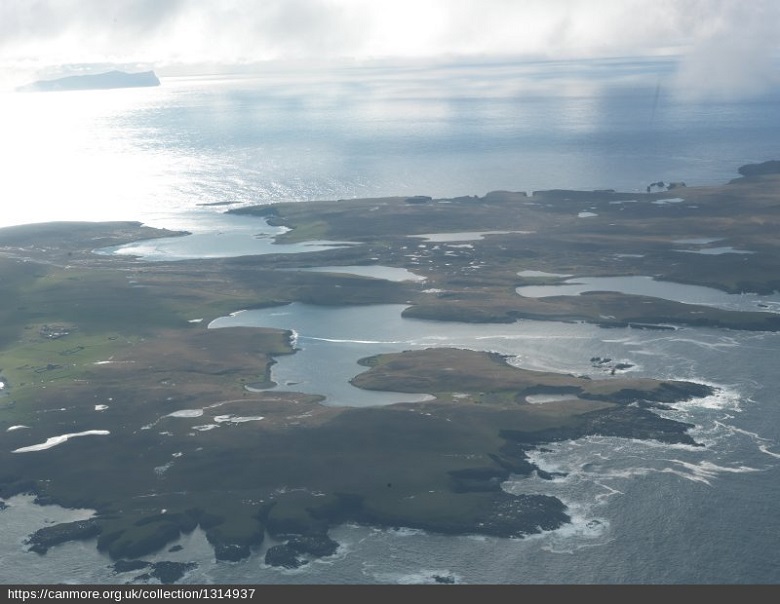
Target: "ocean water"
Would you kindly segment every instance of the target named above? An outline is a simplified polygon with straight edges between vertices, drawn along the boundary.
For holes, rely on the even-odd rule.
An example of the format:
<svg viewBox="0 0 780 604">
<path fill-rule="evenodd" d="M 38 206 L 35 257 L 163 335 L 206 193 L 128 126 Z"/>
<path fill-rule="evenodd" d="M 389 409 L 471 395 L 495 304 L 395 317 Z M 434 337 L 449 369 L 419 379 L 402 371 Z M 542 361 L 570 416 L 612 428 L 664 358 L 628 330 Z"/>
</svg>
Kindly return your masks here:
<svg viewBox="0 0 780 604">
<path fill-rule="evenodd" d="M 585 62 L 494 63 L 477 65 L 355 65 L 326 71 L 274 69 L 262 73 L 163 79 L 160 88 L 0 95 L 0 155 L 3 159 L 1 226 L 50 220 L 139 220 L 154 226 L 191 230 L 199 237 L 177 246 L 160 243 L 142 252 L 156 258 L 264 253 L 274 231 L 257 219 L 222 216 L 225 208 L 262 203 L 392 195 L 481 195 L 496 189 L 526 191 L 555 188 L 641 190 L 658 180 L 717 185 L 737 176 L 738 165 L 780 158 L 780 89 L 752 97 L 688 99 L 674 90 L 672 60 L 615 59 Z M 473 584 L 539 583 L 780 584 L 780 384 L 776 372 L 780 334 L 685 328 L 669 331 L 605 329 L 583 324 L 520 322 L 510 326 L 479 327 L 401 319 L 399 306 L 385 305 L 356 310 L 291 306 L 229 316 L 211 325 L 260 324 L 294 329 L 300 351 L 273 366 L 279 388 L 327 390 L 329 405 L 360 402 L 345 380 L 362 370 L 353 361 L 368 354 L 419 347 L 454 345 L 509 354 L 518 366 L 599 376 L 589 358 L 599 356 L 630 364 L 629 374 L 699 381 L 716 386 L 715 396 L 679 404 L 663 415 L 695 424 L 692 435 L 706 447 L 670 446 L 624 439 L 594 437 L 551 445 L 534 460 L 542 467 L 561 474 L 553 480 L 509 480 L 506 490 L 554 494 L 566 503 L 575 521 L 560 530 L 518 540 L 430 535 L 418 531 L 342 526 L 331 533 L 342 545 L 336 555 L 294 571 L 265 567 L 262 550 L 242 563 L 216 563 L 201 531 L 182 538 L 183 551 L 149 556 L 150 560 L 197 561 L 183 583 L 433 583 L 436 576 Z M 115 575 L 91 542 L 61 545 L 42 556 L 26 551 L 24 539 L 32 531 L 53 522 L 84 517 L 90 512 L 35 506 L 27 497 L 16 497 L 0 513 L 0 582 L 122 583 L 135 575 Z M 746 308 L 758 302 L 777 309 L 776 296 L 747 297 Z M 714 304 L 742 302 L 697 290 Z M 385 393 L 372 404 L 392 402 L 397 395 Z M 690 290 L 669 291 L 664 296 L 691 295 Z"/>
<path fill-rule="evenodd" d="M 778 88 L 743 99 L 702 98 L 690 100 L 674 85 L 675 64 L 669 59 L 615 59 L 569 62 L 346 66 L 327 70 L 271 68 L 256 74 L 163 78 L 160 88 L 40 93 L 0 92 L 0 155 L 3 159 L 3 208 L 0 225 L 59 219 L 126 219 L 181 226 L 186 213 L 192 229 L 227 207 L 279 201 L 422 194 L 437 197 L 480 195 L 499 189 L 525 191 L 554 188 L 642 190 L 653 181 L 684 181 L 690 185 L 720 183 L 736 176 L 738 165 L 774 158 L 779 152 Z"/>
</svg>

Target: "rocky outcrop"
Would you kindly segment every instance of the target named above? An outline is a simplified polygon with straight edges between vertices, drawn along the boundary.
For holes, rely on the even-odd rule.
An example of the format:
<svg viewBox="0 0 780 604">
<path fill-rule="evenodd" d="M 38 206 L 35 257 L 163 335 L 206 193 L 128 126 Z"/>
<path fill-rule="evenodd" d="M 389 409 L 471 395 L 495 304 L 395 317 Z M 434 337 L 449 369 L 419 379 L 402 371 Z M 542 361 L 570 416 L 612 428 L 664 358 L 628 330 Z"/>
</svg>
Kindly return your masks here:
<svg viewBox="0 0 780 604">
<path fill-rule="evenodd" d="M 265 557 L 265 562 L 267 565 L 292 569 L 297 568 L 304 564 L 295 549 L 286 544 L 281 544 L 270 547 L 267 551 Z"/>
<path fill-rule="evenodd" d="M 113 569 L 116 574 L 122 574 L 144 569 L 150 569 L 150 571 L 140 575 L 135 578 L 137 580 L 148 580 L 152 578 L 157 579 L 163 584 L 172 584 L 180 580 L 187 572 L 196 568 L 198 564 L 190 562 L 182 563 L 183 562 L 163 561 L 153 563 L 141 560 L 120 560 L 113 564 Z"/>
<path fill-rule="evenodd" d="M 125 531 L 102 534 L 98 540 L 98 550 L 108 552 L 112 559 L 131 558 L 138 558 L 161 550 L 168 544 L 180 537 L 180 529 L 173 523 L 158 523 L 146 531 L 131 532 Z"/>
<path fill-rule="evenodd" d="M 286 544 L 300 554 L 305 554 L 316 557 L 324 557 L 332 555 L 336 552 L 339 546 L 338 543 L 330 538 L 325 534 L 320 534 L 316 535 L 304 535 L 293 537 Z"/>
<path fill-rule="evenodd" d="M 332 522 L 338 518 L 350 518 L 350 512 L 360 510 L 363 499 L 356 500 L 348 496 L 338 495 L 330 504 L 323 506 L 323 510 L 309 510 L 304 517 L 296 519 L 289 516 L 274 516 L 273 512 L 278 510 L 278 506 L 274 506 L 266 519 L 269 535 L 278 540 L 286 539 L 286 542 L 271 546 L 267 551 L 265 558 L 266 564 L 289 568 L 296 568 L 308 563 L 312 558 L 319 558 L 333 555 L 340 545 L 326 534 L 328 527 L 336 524 L 340 521 Z"/>
<path fill-rule="evenodd" d="M 152 564 L 152 569 L 149 575 L 154 578 L 158 579 L 163 584 L 173 584 L 180 580 L 187 572 L 196 568 L 198 564 L 192 563 L 184 563 L 168 561 L 163 561 Z"/>
<path fill-rule="evenodd" d="M 408 519 L 412 522 L 399 523 L 399 519 L 387 517 L 376 513 L 369 513 L 362 523 L 366 525 L 392 527 L 403 526 L 428 532 L 449 535 L 464 535 L 477 534 L 505 538 L 517 538 L 557 529 L 571 521 L 564 504 L 555 497 L 543 495 L 512 494 L 499 490 L 490 495 L 472 516 L 463 515 L 451 516 L 440 515 L 435 517 Z"/>
<path fill-rule="evenodd" d="M 643 402 L 656 403 L 665 403 L 669 404 L 694 398 L 703 398 L 714 394 L 714 389 L 708 385 L 692 382 L 678 381 L 674 382 L 659 382 L 658 386 L 651 390 L 640 390 L 632 388 L 624 388 L 608 394 L 599 396 L 583 393 L 579 395 L 582 399 L 603 400 L 608 400 L 617 404 L 626 405 Z"/>
<path fill-rule="evenodd" d="M 248 558 L 252 554 L 252 549 L 261 545 L 264 541 L 265 525 L 256 519 L 249 519 L 239 525 L 229 525 L 225 523 L 218 524 L 206 530 L 206 538 L 213 548 L 216 560 L 235 562 Z"/>
<path fill-rule="evenodd" d="M 159 580 L 161 584 L 173 584 L 180 580 L 189 571 L 197 568 L 197 564 L 189 562 L 185 563 L 168 561 L 162 561 L 153 563 L 137 560 L 131 561 L 120 561 L 114 564 L 114 569 L 115 573 L 120 574 L 147 568 L 151 570 L 134 578 L 137 581 L 147 581 L 151 579 L 155 579 Z"/>
<path fill-rule="evenodd" d="M 293 537 L 285 543 L 272 546 L 267 551 L 265 557 L 265 563 L 269 565 L 288 568 L 296 568 L 309 563 L 312 558 L 326 557 L 334 554 L 338 548 L 338 543 L 331 539 L 325 534 L 317 534 L 315 535 L 302 535 Z"/>
<path fill-rule="evenodd" d="M 89 519 L 85 520 L 58 524 L 42 528 L 36 531 L 27 539 L 26 543 L 30 546 L 29 550 L 41 554 L 45 554 L 50 547 L 70 541 L 91 539 L 98 536 L 101 531 L 100 525 L 94 520 Z"/>
<path fill-rule="evenodd" d="M 364 525 L 391 528 L 402 526 L 427 532 L 451 535 L 469 535 L 476 534 L 509 538 L 525 536 L 559 528 L 571 520 L 566 511 L 566 506 L 556 497 L 543 495 L 511 494 L 499 488 L 494 490 L 492 483 L 493 479 L 509 473 L 490 471 L 472 473 L 468 470 L 456 477 L 470 487 L 459 493 L 453 493 L 452 506 L 459 506 L 465 504 L 463 509 L 470 509 L 468 514 L 453 513 L 430 515 L 395 515 L 391 512 L 378 510 L 368 505 L 357 495 L 341 494 L 338 499 L 311 512 L 319 517 L 327 515 L 334 523 L 353 522 Z"/>
<path fill-rule="evenodd" d="M 158 514 L 140 519 L 129 525 L 119 529 L 102 533 L 98 538 L 97 546 L 99 551 L 105 551 L 114 559 L 134 559 L 160 551 L 166 546 L 180 538 L 181 534 L 192 532 L 198 525 L 197 510 L 186 511 L 188 512 L 164 514 Z"/>
<path fill-rule="evenodd" d="M 515 430 L 503 430 L 500 434 L 506 440 L 527 445 L 574 440 L 590 435 L 611 436 L 636 439 L 653 440 L 669 444 L 684 444 L 694 446 L 703 446 L 686 433 L 693 425 L 664 418 L 645 408 L 629 406 L 620 406 L 581 414 L 574 423 L 568 426 L 531 432 L 526 432 Z"/>
</svg>

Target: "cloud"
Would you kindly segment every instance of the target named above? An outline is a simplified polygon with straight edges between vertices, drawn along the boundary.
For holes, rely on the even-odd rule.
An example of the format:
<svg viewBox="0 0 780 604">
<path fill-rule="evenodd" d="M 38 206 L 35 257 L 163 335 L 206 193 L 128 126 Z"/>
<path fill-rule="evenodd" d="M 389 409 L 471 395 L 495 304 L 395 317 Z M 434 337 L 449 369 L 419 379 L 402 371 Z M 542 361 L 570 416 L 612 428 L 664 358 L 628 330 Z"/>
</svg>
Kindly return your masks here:
<svg viewBox="0 0 780 604">
<path fill-rule="evenodd" d="M 677 93 L 689 99 L 718 98 L 741 98 L 762 93 L 778 82 L 776 63 L 778 45 L 777 34 L 780 29 L 780 4 L 770 0 L 754 0 L 748 3 L 722 1 L 710 3 L 711 12 L 706 27 L 701 28 L 691 50 L 684 56 L 674 82 Z"/>
<path fill-rule="evenodd" d="M 172 56 L 179 61 L 255 61 L 290 58 L 301 59 L 346 56 L 359 52 L 365 24 L 360 12 L 349 11 L 342 3 L 323 0 L 268 0 L 257 2 L 235 0 L 230 2 L 190 4 L 180 15 L 172 34 L 172 47 L 158 46 L 159 54 Z"/>
<path fill-rule="evenodd" d="M 21 47 L 24 51 L 35 55 L 35 46 L 43 44 L 45 53 L 50 47 L 67 38 L 80 38 L 80 44 L 86 47 L 95 46 L 99 49 L 129 44 L 136 36 L 146 36 L 165 29 L 180 13 L 185 0 L 61 0 L 54 2 L 39 0 L 5 0 L 0 7 L 0 48 L 4 51 Z"/>
<path fill-rule="evenodd" d="M 566 58 L 680 53 L 686 56 L 677 83 L 679 89 L 702 90 L 707 86 L 725 89 L 734 86 L 753 89 L 771 69 L 771 57 L 779 47 L 774 32 L 780 29 L 780 3 L 770 0 L 594 0 L 348 0 L 4 0 L 0 5 L 0 62 L 5 67 L 19 65 L 38 68 L 52 65 L 95 62 L 144 63 L 159 66 L 175 63 L 239 63 L 280 59 L 306 59 L 512 55 L 530 57 Z"/>
</svg>

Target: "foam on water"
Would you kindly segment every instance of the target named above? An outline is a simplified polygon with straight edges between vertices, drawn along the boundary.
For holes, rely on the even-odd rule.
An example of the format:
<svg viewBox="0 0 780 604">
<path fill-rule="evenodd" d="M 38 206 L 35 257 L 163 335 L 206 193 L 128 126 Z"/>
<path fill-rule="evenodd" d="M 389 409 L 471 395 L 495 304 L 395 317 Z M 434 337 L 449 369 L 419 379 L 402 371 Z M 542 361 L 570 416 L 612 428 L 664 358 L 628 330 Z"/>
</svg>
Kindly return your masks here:
<svg viewBox="0 0 780 604">
<path fill-rule="evenodd" d="M 775 458 L 780 459 L 780 452 L 776 452 L 770 451 L 768 445 L 762 444 L 759 445 L 759 450 L 763 453 L 770 456 Z"/>
<path fill-rule="evenodd" d="M 553 477 L 548 481 L 535 476 L 506 481 L 503 488 L 512 493 L 536 493 L 556 496 L 565 504 L 573 522 L 553 532 L 553 537 L 545 536 L 545 549 L 557 552 L 573 552 L 583 547 L 602 544 L 609 539 L 609 520 L 599 510 L 613 499 L 622 497 L 627 489 L 638 478 L 646 479 L 654 475 L 673 475 L 690 482 L 715 487 L 717 481 L 727 475 L 748 474 L 769 470 L 773 465 L 760 466 L 741 462 L 728 454 L 735 446 L 743 450 L 758 450 L 772 458 L 780 456 L 769 449 L 771 441 L 752 432 L 735 428 L 724 422 L 735 417 L 723 412 L 713 418 L 713 411 L 739 412 L 741 398 L 737 389 L 720 386 L 713 396 L 677 403 L 685 410 L 658 411 L 659 415 L 684 422 L 693 414 L 697 417 L 697 424 L 690 432 L 697 441 L 706 443 L 704 447 L 611 437 L 590 436 L 577 440 L 545 444 L 542 450 L 527 451 L 529 461 Z"/>
<path fill-rule="evenodd" d="M 753 254 L 756 252 L 745 250 L 741 250 L 730 247 L 719 247 L 715 248 L 704 248 L 697 250 L 672 250 L 681 253 L 690 253 L 706 255 L 740 254 Z"/>
<path fill-rule="evenodd" d="M 582 515 L 576 511 L 570 501 L 567 505 L 567 512 L 571 518 L 571 522 L 554 531 L 548 531 L 541 534 L 527 537 L 527 539 L 539 541 L 541 549 L 555 554 L 573 554 L 582 549 L 601 546 L 611 541 L 609 521 L 604 518 L 596 518 Z"/>
<path fill-rule="evenodd" d="M 372 573 L 371 575 L 375 581 L 381 584 L 414 585 L 437 584 L 457 584 L 462 582 L 462 577 L 455 573 L 447 569 L 420 569 L 419 571 L 408 573 Z"/>
<path fill-rule="evenodd" d="M 559 528 L 526 536 L 523 540 L 536 542 L 546 551 L 557 553 L 573 553 L 582 548 L 593 547 L 605 544 L 611 539 L 609 520 L 597 512 L 610 498 L 622 494 L 619 490 L 592 479 L 588 470 L 579 472 L 568 472 L 565 476 L 557 475 L 552 480 L 542 479 L 536 476 L 508 480 L 501 487 L 506 491 L 513 494 L 540 494 L 556 496 L 566 507 L 566 514 L 570 517 L 570 521 Z M 554 463 L 547 465 L 546 470 L 560 472 L 562 465 Z"/>
<path fill-rule="evenodd" d="M 695 397 L 674 403 L 671 410 L 654 410 L 661 417 L 692 424 L 688 432 L 694 439 L 709 449 L 722 446 L 725 440 L 734 441 L 735 436 L 747 436 L 746 432 L 735 431 L 727 421 L 733 419 L 737 413 L 741 413 L 746 399 L 735 386 L 729 386 L 703 380 L 691 380 L 707 385 L 714 389 L 713 394 L 699 398 Z M 757 437 L 749 439 L 748 446 L 754 447 L 758 444 Z"/>
<path fill-rule="evenodd" d="M 697 410 L 726 410 L 734 412 L 739 412 L 742 408 L 744 397 L 735 385 L 729 385 L 721 384 L 704 379 L 688 378 L 689 381 L 705 385 L 713 389 L 713 393 L 703 397 L 694 397 L 673 403 L 674 408 L 679 412 L 685 412 L 692 413 Z M 686 381 L 683 377 L 674 378 L 673 376 L 672 380 Z"/>
<path fill-rule="evenodd" d="M 733 467 L 721 466 L 704 460 L 694 463 L 676 459 L 667 459 L 666 461 L 671 465 L 658 471 L 673 474 L 694 482 L 701 482 L 712 487 L 712 481 L 719 477 L 725 473 L 735 473 L 758 472 L 762 469 L 742 465 Z"/>
</svg>

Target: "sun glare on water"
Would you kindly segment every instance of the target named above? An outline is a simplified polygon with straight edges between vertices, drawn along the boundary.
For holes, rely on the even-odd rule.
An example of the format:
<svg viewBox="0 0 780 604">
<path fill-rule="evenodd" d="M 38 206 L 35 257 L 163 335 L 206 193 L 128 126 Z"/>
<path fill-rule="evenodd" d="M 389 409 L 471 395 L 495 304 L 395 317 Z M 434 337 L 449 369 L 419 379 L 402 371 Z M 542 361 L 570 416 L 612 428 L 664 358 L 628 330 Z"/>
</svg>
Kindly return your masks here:
<svg viewBox="0 0 780 604">
<path fill-rule="evenodd" d="M 69 91 L 36 93 L 8 92 L 0 94 L 0 157 L 3 163 L 4 188 L 6 192 L 0 226 L 55 220 L 89 219 L 96 220 L 135 219 L 139 207 L 152 204 L 172 180 L 170 168 L 153 149 L 154 131 L 138 133 L 122 122 L 123 115 L 141 110 L 161 92 L 156 89 L 131 90 Z M 150 149 L 138 145 L 148 137 Z M 79 215 L 74 215 L 73 208 L 81 208 Z"/>
</svg>

